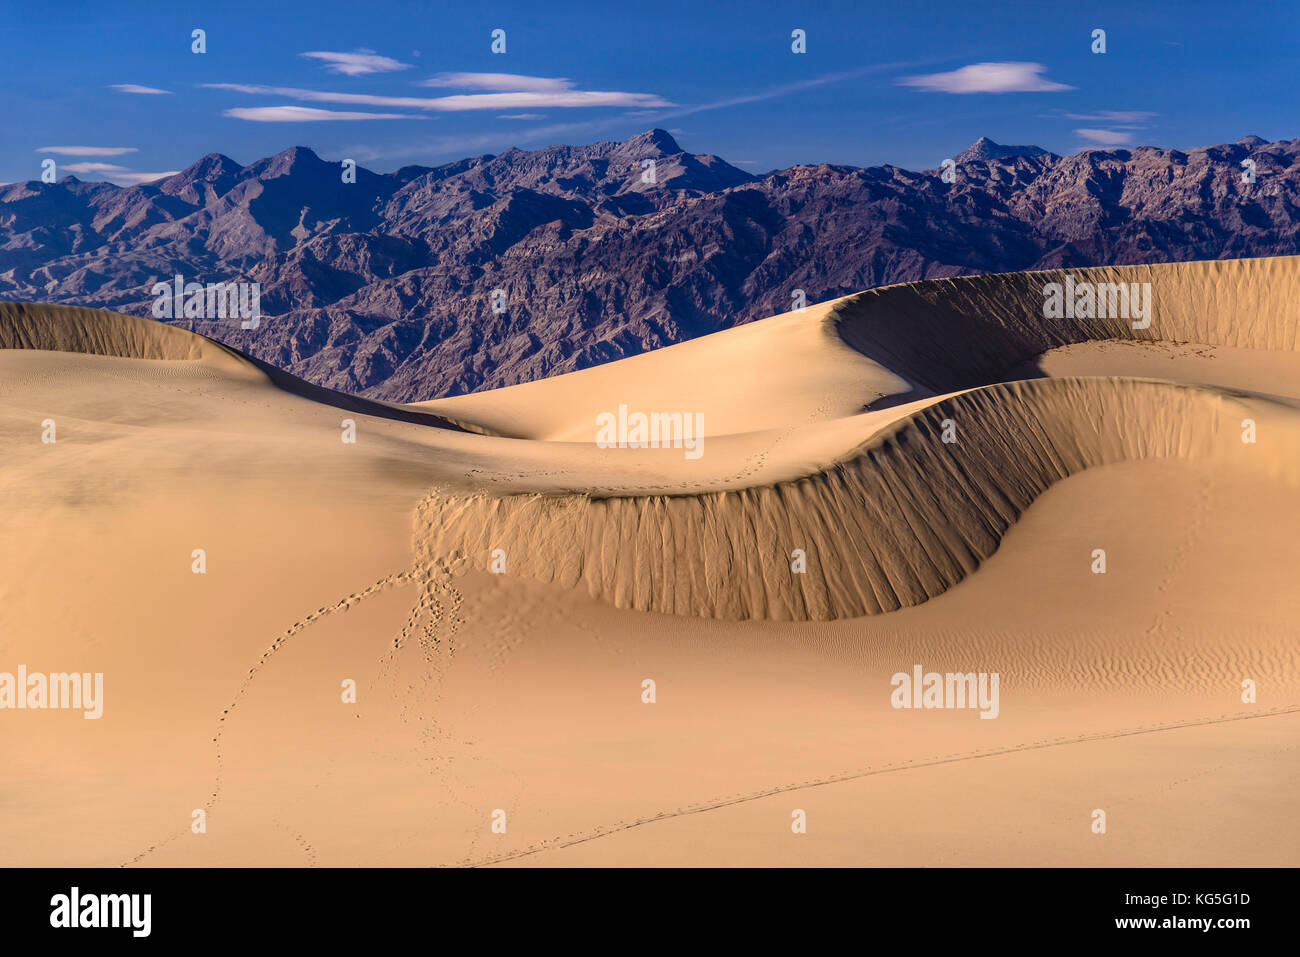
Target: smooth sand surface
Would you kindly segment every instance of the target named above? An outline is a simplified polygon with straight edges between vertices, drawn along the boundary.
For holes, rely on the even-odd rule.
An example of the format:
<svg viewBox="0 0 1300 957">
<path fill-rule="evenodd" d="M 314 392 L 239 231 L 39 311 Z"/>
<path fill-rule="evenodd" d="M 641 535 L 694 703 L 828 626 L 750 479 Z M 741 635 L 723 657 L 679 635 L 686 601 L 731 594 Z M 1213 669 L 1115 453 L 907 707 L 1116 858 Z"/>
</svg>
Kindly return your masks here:
<svg viewBox="0 0 1300 957">
<path fill-rule="evenodd" d="M 104 672 L 104 717 L 86 721 L 78 711 L 0 710 L 0 862 L 45 865 L 1090 865 L 1295 864 L 1300 846 L 1291 806 L 1300 759 L 1300 352 L 1300 259 L 1285 258 L 1074 271 L 1076 278 L 1152 283 L 1153 323 L 1043 320 L 1041 286 L 1059 272 L 942 280 L 871 291 L 568 377 L 403 407 L 325 393 L 180 329 L 93 310 L 0 303 L 0 672 Z M 679 449 L 596 448 L 595 416 L 618 407 L 704 414 L 704 454 L 691 460 Z M 893 709 L 890 677 L 923 670 L 1000 674 L 998 718 L 970 709 Z M 807 833 L 791 832 L 794 811 L 806 812 Z M 792 550 L 805 552 L 806 571 L 791 572 Z"/>
</svg>

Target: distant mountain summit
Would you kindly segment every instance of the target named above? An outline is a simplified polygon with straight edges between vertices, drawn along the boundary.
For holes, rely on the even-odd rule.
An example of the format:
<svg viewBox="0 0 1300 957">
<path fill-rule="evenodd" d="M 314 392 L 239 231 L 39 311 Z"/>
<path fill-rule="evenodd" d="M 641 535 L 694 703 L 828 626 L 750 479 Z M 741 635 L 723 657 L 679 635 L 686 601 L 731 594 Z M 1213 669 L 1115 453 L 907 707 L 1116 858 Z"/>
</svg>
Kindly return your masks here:
<svg viewBox="0 0 1300 957">
<path fill-rule="evenodd" d="M 1021 156 L 1031 158 L 1050 155 L 1046 150 L 1033 145 L 1011 146 L 999 144 L 982 135 L 977 141 L 957 155 L 954 160 L 959 165 L 967 162 L 997 160 Z"/>
<path fill-rule="evenodd" d="M 262 320 L 255 331 L 219 321 L 173 320 L 321 385 L 389 400 L 418 400 L 525 381 L 597 364 L 792 309 L 799 292 L 811 303 L 893 282 L 983 272 L 1300 253 L 1300 140 L 1267 143 L 1258 137 L 1184 152 L 1147 147 L 1089 151 L 1063 158 L 1033 146 L 1003 146 L 983 137 L 956 157 L 963 173 L 946 184 L 937 170 L 914 172 L 895 167 L 799 166 L 755 176 L 715 156 L 688 153 L 663 129 L 651 129 L 623 141 L 504 152 L 378 174 L 358 166 L 354 182 L 344 182 L 341 166 L 300 145 L 247 165 L 215 152 L 160 182 L 129 187 L 64 180 L 0 185 L 0 298 L 94 306 L 149 316 L 152 284 L 181 274 L 189 282 L 259 282 Z M 1241 162 L 1255 161 L 1256 184 L 1242 182 Z"/>
<path fill-rule="evenodd" d="M 667 131 L 656 128 L 636 135 L 617 145 L 618 152 L 649 156 L 654 153 L 663 156 L 679 154 L 683 152 L 672 136 Z"/>
<path fill-rule="evenodd" d="M 235 185 L 243 168 L 234 160 L 222 154 L 212 152 L 186 169 L 157 183 L 158 189 L 165 194 L 177 197 L 193 204 L 202 205 L 224 194 Z"/>
</svg>

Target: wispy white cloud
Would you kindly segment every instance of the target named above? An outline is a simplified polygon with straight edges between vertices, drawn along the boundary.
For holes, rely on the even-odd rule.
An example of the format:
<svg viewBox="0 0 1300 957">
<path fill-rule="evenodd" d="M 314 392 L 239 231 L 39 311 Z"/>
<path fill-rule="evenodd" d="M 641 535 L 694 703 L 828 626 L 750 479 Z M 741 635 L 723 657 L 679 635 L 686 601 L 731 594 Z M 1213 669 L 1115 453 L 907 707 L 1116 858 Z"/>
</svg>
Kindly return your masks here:
<svg viewBox="0 0 1300 957">
<path fill-rule="evenodd" d="M 109 88 L 125 93 L 131 94 L 148 95 L 170 95 L 172 91 L 135 84 L 125 83 L 127 84 L 111 84 Z"/>
<path fill-rule="evenodd" d="M 129 168 L 114 164 L 93 162 L 78 163 L 62 165 L 62 171 L 78 174 L 117 172 L 130 172 Z"/>
<path fill-rule="evenodd" d="M 559 90 L 476 94 L 458 94 L 434 98 L 386 96 L 243 84 L 203 84 L 207 88 L 225 90 L 247 94 L 283 96 L 303 101 L 413 109 L 443 112 L 537 108 L 618 106 L 665 107 L 674 105 L 656 95 L 610 91 Z"/>
<path fill-rule="evenodd" d="M 444 72 L 419 82 L 417 85 L 428 87 L 506 91 L 530 91 L 535 92 L 571 89 L 574 85 L 572 80 L 565 78 L 542 77 L 502 73 Z"/>
<path fill-rule="evenodd" d="M 1072 113 L 1068 112 L 1061 114 L 1064 118 L 1073 120 L 1117 124 L 1132 124 L 1139 123 L 1159 115 L 1149 111 L 1115 111 L 1103 110 L 1089 113 Z"/>
<path fill-rule="evenodd" d="M 137 152 L 138 148 L 122 147 L 67 146 L 48 146 L 37 148 L 36 152 L 76 156 L 117 156 Z"/>
<path fill-rule="evenodd" d="M 498 116 L 498 119 L 515 120 L 536 120 L 545 118 L 543 114 L 531 113 L 520 113 L 518 114 L 505 114 Z"/>
<path fill-rule="evenodd" d="M 257 122 L 304 122 L 382 120 L 397 119 L 421 120 L 426 118 L 404 114 L 335 111 L 288 105 L 251 108 L 234 108 L 225 110 L 223 116 Z"/>
<path fill-rule="evenodd" d="M 1095 129 L 1083 128 L 1074 130 L 1075 134 L 1092 143 L 1105 146 L 1118 146 L 1127 145 L 1132 142 L 1133 135 L 1131 131 L 1111 129 Z"/>
<path fill-rule="evenodd" d="M 122 186 L 138 185 L 174 175 L 178 171 L 148 172 L 138 172 L 117 164 L 100 162 L 80 162 L 76 163 L 60 164 L 58 171 L 60 175 L 69 174 L 94 177 Z M 134 152 L 134 149 L 129 149 L 124 152 Z"/>
<path fill-rule="evenodd" d="M 164 172 L 117 172 L 105 174 L 107 179 L 119 185 L 128 186 L 137 185 L 176 175 L 180 171 L 166 171 Z"/>
<path fill-rule="evenodd" d="M 352 76 L 394 72 L 412 68 L 412 66 L 382 55 L 368 49 L 359 49 L 350 53 L 344 52 L 316 51 L 302 53 L 300 56 L 324 61 L 328 70 L 334 73 Z"/>
<path fill-rule="evenodd" d="M 1043 64 L 1027 62 L 984 62 L 969 65 L 954 71 L 900 78 L 898 83 L 921 90 L 959 94 L 984 93 L 1045 92 L 1069 90 L 1075 87 L 1053 81 L 1043 75 L 1046 69 Z"/>
</svg>

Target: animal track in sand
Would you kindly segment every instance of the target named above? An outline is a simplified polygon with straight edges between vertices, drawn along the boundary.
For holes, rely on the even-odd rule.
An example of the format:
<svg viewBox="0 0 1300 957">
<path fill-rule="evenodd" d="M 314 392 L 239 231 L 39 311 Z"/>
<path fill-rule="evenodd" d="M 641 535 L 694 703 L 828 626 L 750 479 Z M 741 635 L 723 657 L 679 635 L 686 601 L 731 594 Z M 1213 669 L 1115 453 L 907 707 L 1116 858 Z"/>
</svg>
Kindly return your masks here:
<svg viewBox="0 0 1300 957">
<path fill-rule="evenodd" d="M 1113 732 L 1101 732 L 1073 737 L 1061 737 L 1005 747 L 838 772 L 824 777 L 772 787 L 761 791 L 729 796 L 685 806 L 583 832 L 554 837 L 517 850 L 475 860 L 466 858 L 450 866 L 479 867 L 512 861 L 548 850 L 561 849 L 596 840 L 623 831 L 674 818 L 703 813 L 750 802 L 775 795 L 885 774 L 1082 743 L 1238 721 L 1282 716 L 1300 713 L 1300 707 L 1292 706 L 1273 709 L 1253 714 L 1221 715 L 1216 717 L 1159 725 L 1145 725 Z"/>
<path fill-rule="evenodd" d="M 396 585 L 408 583 L 411 572 L 400 572 L 385 577 L 359 591 L 355 592 L 300 619 L 275 639 L 244 677 L 231 702 L 218 718 L 218 726 L 213 739 L 216 768 L 213 788 L 201 809 L 210 814 L 221 795 L 225 768 L 223 740 L 227 720 L 247 694 L 258 673 L 266 664 L 290 639 L 322 617 L 350 609 L 363 600 Z M 190 832 L 186 827 L 151 846 L 124 863 L 123 867 L 138 863 L 153 852 Z"/>
<path fill-rule="evenodd" d="M 272 821 L 276 827 L 288 833 L 300 850 L 306 855 L 308 867 L 316 867 L 318 862 L 316 853 L 314 847 L 299 833 L 293 830 L 277 818 Z"/>
<path fill-rule="evenodd" d="M 1212 504 L 1212 480 L 1208 477 L 1203 477 L 1200 481 L 1191 519 L 1184 528 L 1184 535 L 1175 548 L 1170 562 L 1160 583 L 1157 587 L 1157 592 L 1166 593 L 1177 579 L 1179 568 L 1184 564 L 1191 553 L 1194 543 L 1206 525 Z M 1161 633 L 1172 615 L 1172 610 L 1167 607 L 1158 611 L 1154 620 L 1147 630 L 1147 635 L 1153 637 Z"/>
</svg>

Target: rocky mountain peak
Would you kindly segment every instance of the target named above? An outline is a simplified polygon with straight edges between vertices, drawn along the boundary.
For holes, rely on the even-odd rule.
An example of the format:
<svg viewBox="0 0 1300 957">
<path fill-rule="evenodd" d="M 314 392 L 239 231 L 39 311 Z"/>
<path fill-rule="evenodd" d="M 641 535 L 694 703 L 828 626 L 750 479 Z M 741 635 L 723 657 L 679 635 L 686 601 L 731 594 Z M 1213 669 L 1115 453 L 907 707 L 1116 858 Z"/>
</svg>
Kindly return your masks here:
<svg viewBox="0 0 1300 957">
<path fill-rule="evenodd" d="M 619 152 L 627 154 L 634 154 L 648 157 L 675 155 L 684 152 L 669 132 L 662 129 L 654 128 L 635 135 L 622 142 Z"/>
<path fill-rule="evenodd" d="M 257 162 L 247 167 L 248 174 L 259 179 L 266 180 L 286 176 L 316 173 L 333 164 L 327 164 L 311 148 L 303 146 L 295 146 Z"/>
<path fill-rule="evenodd" d="M 1034 145 L 1018 145 L 1014 146 L 998 144 L 987 136 L 981 136 L 978 140 L 955 157 L 955 163 L 960 164 L 972 161 L 984 161 L 1005 159 L 1020 156 L 1033 158 L 1048 155 L 1048 151 Z"/>
<path fill-rule="evenodd" d="M 244 168 L 230 157 L 215 152 L 206 155 L 198 161 L 180 172 L 157 183 L 162 192 L 196 204 L 204 204 L 210 197 L 221 196 L 237 182 Z"/>
</svg>

